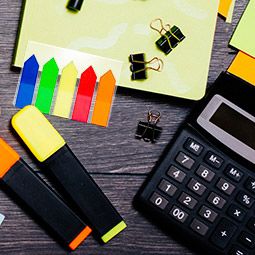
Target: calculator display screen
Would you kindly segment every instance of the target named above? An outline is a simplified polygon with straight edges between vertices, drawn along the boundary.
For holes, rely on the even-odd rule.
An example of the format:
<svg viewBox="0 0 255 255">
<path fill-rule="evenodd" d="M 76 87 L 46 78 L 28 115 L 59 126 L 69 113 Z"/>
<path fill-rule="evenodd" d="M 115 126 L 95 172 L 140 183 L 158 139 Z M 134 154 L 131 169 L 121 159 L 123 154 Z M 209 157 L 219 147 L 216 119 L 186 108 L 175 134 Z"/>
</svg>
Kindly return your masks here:
<svg viewBox="0 0 255 255">
<path fill-rule="evenodd" d="M 216 94 L 212 98 L 203 110 L 197 119 L 197 123 L 211 135 L 213 136 L 223 144 L 235 152 L 254 164 L 255 164 L 255 117 L 237 105 L 220 95 Z"/>
<path fill-rule="evenodd" d="M 225 131 L 246 144 L 250 147 L 254 149 L 255 149 L 255 123 L 243 115 L 224 103 L 222 103 L 214 114 L 210 119 L 210 121 Z"/>
</svg>

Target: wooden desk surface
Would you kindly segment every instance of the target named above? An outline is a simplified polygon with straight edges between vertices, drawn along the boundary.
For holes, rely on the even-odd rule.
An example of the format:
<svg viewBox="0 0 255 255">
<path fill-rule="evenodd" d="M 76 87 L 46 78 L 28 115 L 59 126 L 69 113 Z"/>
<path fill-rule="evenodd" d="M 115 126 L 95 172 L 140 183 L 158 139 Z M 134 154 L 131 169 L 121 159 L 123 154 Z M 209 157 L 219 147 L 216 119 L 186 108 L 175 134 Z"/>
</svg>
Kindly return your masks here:
<svg viewBox="0 0 255 255">
<path fill-rule="evenodd" d="M 123 89 L 119 88 L 113 109 L 110 127 L 106 129 L 100 127 L 78 123 L 54 117 L 48 118 L 60 132 L 78 157 L 127 222 L 128 228 L 108 244 L 101 247 L 91 236 L 74 254 L 106 255 L 133 255 L 146 254 L 175 255 L 180 254 L 185 255 L 193 253 L 173 239 L 174 236 L 167 236 L 156 226 L 149 222 L 132 207 L 132 200 L 138 189 L 157 160 L 165 146 L 175 133 L 179 125 L 191 109 L 193 102 L 152 94 Z M 11 117 L 17 110 L 13 107 L 12 103 L 19 77 L 19 73 L 11 72 L 10 67 L 17 31 L 21 5 L 21 0 L 1 0 L 0 9 L 0 103 L 1 110 L 0 123 L 0 136 L 12 145 L 33 168 L 38 169 L 26 150 L 21 146 L 10 131 L 9 122 Z M 65 254 L 69 253 L 60 246 L 50 237 L 25 213 L 0 189 L 0 212 L 7 216 L 0 230 L 0 254 L 29 254 L 33 255 Z M 213 83 L 221 71 L 226 70 L 234 56 L 234 51 L 228 48 L 228 42 L 248 0 L 237 0 L 233 23 L 228 25 L 219 17 L 217 27 L 209 76 L 209 84 Z M 158 143 L 154 145 L 140 141 L 134 139 L 137 122 L 144 119 L 149 109 L 155 109 L 161 112 L 162 116 L 160 124 L 163 129 L 163 134 Z"/>
</svg>

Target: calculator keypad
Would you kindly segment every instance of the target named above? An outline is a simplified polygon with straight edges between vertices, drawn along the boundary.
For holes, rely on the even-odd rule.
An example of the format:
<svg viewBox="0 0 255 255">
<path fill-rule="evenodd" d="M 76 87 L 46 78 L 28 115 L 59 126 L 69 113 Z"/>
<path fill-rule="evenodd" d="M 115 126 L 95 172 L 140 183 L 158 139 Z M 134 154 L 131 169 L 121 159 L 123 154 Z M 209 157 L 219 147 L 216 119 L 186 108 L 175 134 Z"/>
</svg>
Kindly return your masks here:
<svg viewBox="0 0 255 255">
<path fill-rule="evenodd" d="M 185 137 L 169 154 L 171 159 L 168 166 L 159 180 L 155 189 L 150 196 L 150 201 L 159 211 L 164 212 L 176 225 L 181 224 L 201 241 L 203 238 L 215 248 L 220 254 L 233 255 L 250 255 L 252 249 L 255 249 L 255 216 L 253 217 L 255 210 L 253 207 L 255 200 L 255 176 L 249 176 L 243 168 L 239 164 L 228 158 L 201 140 L 191 136 Z M 253 210 L 251 214 L 249 210 Z"/>
</svg>

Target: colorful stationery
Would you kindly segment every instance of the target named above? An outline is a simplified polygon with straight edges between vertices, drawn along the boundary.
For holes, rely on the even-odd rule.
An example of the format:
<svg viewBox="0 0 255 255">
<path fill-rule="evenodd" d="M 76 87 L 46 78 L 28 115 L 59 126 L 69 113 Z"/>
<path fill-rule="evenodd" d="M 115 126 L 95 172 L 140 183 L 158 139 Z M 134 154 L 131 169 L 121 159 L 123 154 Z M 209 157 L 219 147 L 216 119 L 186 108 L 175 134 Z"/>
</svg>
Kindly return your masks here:
<svg viewBox="0 0 255 255">
<path fill-rule="evenodd" d="M 4 140 L 0 138 L 0 151 L 1 155 L 0 162 L 0 179 L 5 184 L 15 197 L 19 201 L 27 207 L 34 216 L 52 235 L 57 237 L 60 241 L 72 250 L 75 250 L 87 237 L 91 233 L 91 229 L 83 223 L 80 219 L 51 188 L 21 159 L 17 152 L 8 145 Z M 2 214 L 0 217 L 0 221 L 4 220 Z M 37 120 L 33 119 L 32 122 Z M 38 125 L 42 124 L 37 122 Z"/>
<path fill-rule="evenodd" d="M 255 57 L 255 37 L 254 30 L 255 10 L 255 0 L 250 0 L 246 9 L 234 33 L 230 42 L 230 45 L 240 50 L 253 57 Z"/>
<path fill-rule="evenodd" d="M 53 57 L 44 64 L 40 65 L 35 55 L 32 55 L 25 63 L 17 90 L 16 96 L 14 100 L 14 105 L 19 108 L 23 108 L 24 106 L 34 104 L 42 113 L 49 114 L 82 122 L 104 126 L 108 126 L 112 106 L 116 90 L 116 79 L 112 70 L 99 67 L 100 71 L 107 70 L 102 76 L 96 74 L 94 67 L 90 66 L 82 72 L 78 70 L 78 65 L 80 70 L 84 66 L 77 62 L 77 66 L 73 61 L 69 63 L 61 69 Z M 121 63 L 113 61 L 113 71 L 119 76 Z M 95 61 L 98 68 L 100 62 L 104 63 L 104 59 Z M 94 107 L 91 106 L 94 98 Z M 66 61 L 65 55 L 61 55 Z M 99 79 L 98 87 L 96 82 Z M 40 69 L 42 72 L 38 75 Z M 62 65 L 65 61 L 61 61 Z M 88 63 L 86 62 L 86 68 Z"/>
<path fill-rule="evenodd" d="M 197 100 L 204 96 L 207 80 L 216 23 L 219 0 L 210 1 L 200 0 L 171 0 L 149 1 L 104 1 L 86 0 L 81 9 L 77 14 L 65 8 L 67 0 L 25 0 L 24 13 L 18 41 L 14 65 L 22 68 L 25 58 L 25 52 L 29 41 L 34 41 L 45 44 L 68 48 L 107 58 L 115 59 L 124 63 L 119 82 L 115 74 L 117 84 L 124 87 Z M 128 57 L 132 52 L 144 52 L 150 56 L 156 56 L 162 59 L 165 67 L 163 73 L 153 72 L 148 79 L 141 81 L 131 81 Z M 159 18 L 172 25 L 177 24 L 186 38 L 166 57 L 164 53 L 159 50 L 155 44 L 159 37 L 150 27 L 151 20 Z M 30 55 L 35 54 L 38 59 L 43 58 L 44 50 L 39 50 L 35 44 Z M 54 48 L 47 47 L 48 51 L 47 60 L 54 56 Z M 141 15 L 146 11 L 147 15 Z M 129 14 L 132 9 L 132 15 Z"/>
<path fill-rule="evenodd" d="M 252 57 L 240 51 L 239 51 L 237 55 L 231 64 L 228 70 L 228 72 L 229 72 L 250 83 L 254 85 L 255 85 L 255 59 Z"/>
<path fill-rule="evenodd" d="M 27 106 L 13 116 L 11 123 L 14 129 L 43 167 L 51 172 L 56 184 L 63 192 L 64 198 L 77 207 L 83 219 L 88 221 L 96 235 L 105 243 L 106 243 L 127 227 L 122 218 L 114 207 L 83 166 L 68 146 L 66 142 L 58 132 L 37 108 L 33 106 Z M 102 87 L 105 86 L 104 82 L 108 83 L 108 79 L 112 80 L 112 75 L 110 71 L 102 78 Z"/>
</svg>

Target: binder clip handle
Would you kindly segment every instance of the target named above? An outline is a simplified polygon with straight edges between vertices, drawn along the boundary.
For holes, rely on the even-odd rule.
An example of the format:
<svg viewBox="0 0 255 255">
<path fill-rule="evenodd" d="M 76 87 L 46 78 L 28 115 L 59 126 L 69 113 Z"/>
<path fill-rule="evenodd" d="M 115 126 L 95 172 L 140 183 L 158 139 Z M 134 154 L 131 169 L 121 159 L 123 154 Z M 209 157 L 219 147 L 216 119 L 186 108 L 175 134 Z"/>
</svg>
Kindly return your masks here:
<svg viewBox="0 0 255 255">
<path fill-rule="evenodd" d="M 156 126 L 160 120 L 161 115 L 159 111 L 150 110 L 148 113 L 147 118 L 149 124 Z"/>
</svg>

